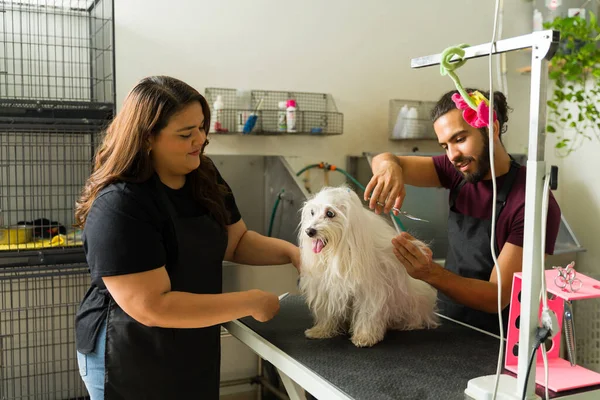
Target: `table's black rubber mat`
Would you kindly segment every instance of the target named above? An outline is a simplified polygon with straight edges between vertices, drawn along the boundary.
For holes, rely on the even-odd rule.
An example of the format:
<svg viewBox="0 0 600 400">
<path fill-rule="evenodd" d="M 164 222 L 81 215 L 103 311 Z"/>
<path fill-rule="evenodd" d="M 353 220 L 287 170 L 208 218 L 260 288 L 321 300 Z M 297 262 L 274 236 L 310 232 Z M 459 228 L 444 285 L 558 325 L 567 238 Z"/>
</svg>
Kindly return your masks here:
<svg viewBox="0 0 600 400">
<path fill-rule="evenodd" d="M 353 399 L 360 400 L 400 399 L 421 400 L 463 399 L 466 386 L 470 379 L 495 373 L 498 353 L 499 340 L 493 337 L 444 319 L 438 329 L 415 331 L 390 331 L 382 342 L 370 348 L 355 348 L 347 335 L 325 340 L 311 340 L 304 337 L 304 330 L 312 326 L 312 318 L 302 298 L 291 295 L 281 301 L 281 310 L 275 318 L 265 323 L 260 323 L 251 318 L 240 320 L 245 324 L 274 345 L 319 375 Z"/>
</svg>

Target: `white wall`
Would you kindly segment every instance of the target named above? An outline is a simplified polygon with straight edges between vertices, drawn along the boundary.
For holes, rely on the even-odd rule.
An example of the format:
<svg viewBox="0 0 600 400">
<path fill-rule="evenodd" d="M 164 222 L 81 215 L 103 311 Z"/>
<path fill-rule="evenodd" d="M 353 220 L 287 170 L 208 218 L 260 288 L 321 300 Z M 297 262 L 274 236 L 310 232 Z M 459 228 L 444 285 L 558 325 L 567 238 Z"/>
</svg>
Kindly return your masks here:
<svg viewBox="0 0 600 400">
<path fill-rule="evenodd" d="M 600 145 L 596 137 L 599 132 L 594 133 L 589 130 L 582 133 L 594 138 L 593 141 L 587 140 L 581 140 L 582 145 L 569 155 L 557 150 L 555 146 L 557 141 L 556 136 L 551 134 L 547 136 L 546 146 L 547 164 L 559 166 L 558 188 L 556 194 L 563 213 L 574 231 L 577 238 L 587 251 L 578 255 L 576 270 L 587 272 L 597 279 L 600 279 L 600 266 L 597 261 L 600 256 L 600 249 L 596 246 L 600 233 L 600 186 L 597 173 L 600 166 L 600 160 L 597 155 L 600 149 Z M 574 132 L 566 132 L 565 137 L 574 139 Z M 600 97 L 596 100 L 600 101 Z"/>
<path fill-rule="evenodd" d="M 365 151 L 410 150 L 416 142 L 390 142 L 387 136 L 389 100 L 395 98 L 418 100 L 436 100 L 445 91 L 454 88 L 450 78 L 440 76 L 438 67 L 411 71 L 410 58 L 441 52 L 445 47 L 461 43 L 477 44 L 489 41 L 492 35 L 493 3 L 470 0 L 451 5 L 443 0 L 421 2 L 336 0 L 332 1 L 268 1 L 264 0 L 176 1 L 177 6 L 165 7 L 165 2 L 158 0 L 129 0 L 116 3 L 116 34 L 117 98 L 120 103 L 130 88 L 142 77 L 154 74 L 172 75 L 184 80 L 203 92 L 205 87 L 215 87 L 324 92 L 332 94 L 340 111 L 344 113 L 344 135 L 328 138 L 300 136 L 296 137 L 214 136 L 208 151 L 221 154 L 242 153 L 302 156 L 300 160 L 290 162 L 298 169 L 308 162 L 323 161 L 344 165 L 346 155 Z M 528 33 L 531 29 L 531 4 L 523 1 L 506 2 L 504 37 Z M 515 68 L 527 64 L 527 56 L 508 55 L 510 75 L 510 95 L 516 109 L 526 111 L 528 78 L 516 75 Z M 471 60 L 458 72 L 464 84 L 487 87 L 487 59 Z M 522 129 L 526 116 L 514 114 L 511 129 L 516 136 Z M 421 150 L 439 150 L 434 142 L 418 143 Z"/>
</svg>

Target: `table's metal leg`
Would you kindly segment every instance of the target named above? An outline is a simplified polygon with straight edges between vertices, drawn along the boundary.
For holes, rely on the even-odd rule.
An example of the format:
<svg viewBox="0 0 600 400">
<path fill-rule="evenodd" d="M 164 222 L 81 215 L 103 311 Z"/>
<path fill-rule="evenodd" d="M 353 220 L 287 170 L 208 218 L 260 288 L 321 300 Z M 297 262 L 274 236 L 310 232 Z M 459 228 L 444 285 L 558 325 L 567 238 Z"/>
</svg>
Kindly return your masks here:
<svg viewBox="0 0 600 400">
<path fill-rule="evenodd" d="M 305 391 L 295 382 L 284 373 L 278 369 L 278 372 L 281 378 L 287 392 L 291 400 L 306 400 Z"/>
<path fill-rule="evenodd" d="M 258 360 L 258 364 L 257 379 L 259 383 L 257 392 L 257 396 L 256 400 L 262 400 L 262 395 L 263 389 L 261 385 L 261 378 L 263 378 L 263 374 L 262 359 L 259 355 L 257 358 Z"/>
</svg>

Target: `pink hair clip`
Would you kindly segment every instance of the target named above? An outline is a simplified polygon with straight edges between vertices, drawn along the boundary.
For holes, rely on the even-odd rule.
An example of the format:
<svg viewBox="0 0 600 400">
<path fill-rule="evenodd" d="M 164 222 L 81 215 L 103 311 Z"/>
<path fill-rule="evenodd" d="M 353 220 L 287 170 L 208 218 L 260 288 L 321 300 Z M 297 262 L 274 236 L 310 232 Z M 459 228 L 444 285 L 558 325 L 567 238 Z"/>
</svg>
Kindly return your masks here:
<svg viewBox="0 0 600 400">
<path fill-rule="evenodd" d="M 465 121 L 475 128 L 481 128 L 489 126 L 489 101 L 479 91 L 469 92 L 470 104 L 464 99 L 460 93 L 456 93 L 452 95 L 452 99 L 458 109 L 463 110 L 463 117 Z M 495 110 L 493 114 L 494 121 L 498 120 L 497 119 Z M 473 104 L 475 108 L 472 107 Z"/>
</svg>

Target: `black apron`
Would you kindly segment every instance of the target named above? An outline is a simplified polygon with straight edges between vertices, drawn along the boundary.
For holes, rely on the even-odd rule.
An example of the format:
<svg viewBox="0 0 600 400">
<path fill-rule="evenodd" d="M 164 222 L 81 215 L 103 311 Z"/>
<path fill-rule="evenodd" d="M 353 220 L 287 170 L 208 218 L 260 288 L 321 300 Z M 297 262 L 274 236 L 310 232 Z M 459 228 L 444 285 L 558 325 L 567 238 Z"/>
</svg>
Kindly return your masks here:
<svg viewBox="0 0 600 400">
<path fill-rule="evenodd" d="M 466 184 L 465 179 L 450 193 L 448 225 L 448 252 L 445 263 L 445 269 L 463 277 L 489 281 L 494 264 L 492 254 L 490 250 L 491 228 L 491 219 L 483 220 L 456 212 L 454 208 L 455 201 L 461 188 Z M 441 314 L 454 319 L 495 334 L 499 334 L 498 315 L 473 309 L 456 302 L 444 294 L 438 291 L 438 306 Z M 505 205 L 507 197 L 517 176 L 520 166 L 511 156 L 511 166 L 496 199 L 496 222 Z M 508 321 L 509 306 L 502 311 L 505 332 Z M 497 257 L 500 255 L 496 240 L 494 244 Z M 502 279 L 509 279 L 507 276 Z"/>
<path fill-rule="evenodd" d="M 220 326 L 192 329 L 175 329 L 144 326 L 130 317 L 110 297 L 107 321 L 107 331 L 105 363 L 105 399 L 178 399 L 189 398 L 215 400 L 219 399 L 220 367 Z M 216 221 L 207 215 L 193 218 L 180 218 L 160 184 L 156 181 L 161 200 L 167 208 L 176 236 L 177 254 L 175 262 L 167 262 L 166 269 L 171 281 L 171 290 L 201 294 L 218 294 L 222 292 L 222 264 L 227 245 L 226 229 L 220 227 Z"/>
</svg>

